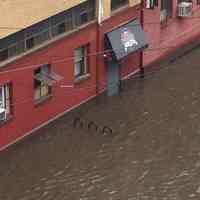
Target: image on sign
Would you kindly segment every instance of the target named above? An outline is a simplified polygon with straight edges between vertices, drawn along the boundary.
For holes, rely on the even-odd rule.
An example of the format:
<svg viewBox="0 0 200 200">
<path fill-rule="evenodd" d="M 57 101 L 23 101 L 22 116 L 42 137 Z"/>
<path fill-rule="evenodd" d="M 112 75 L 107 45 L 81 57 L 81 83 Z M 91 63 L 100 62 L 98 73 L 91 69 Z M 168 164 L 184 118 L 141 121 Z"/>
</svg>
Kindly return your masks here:
<svg viewBox="0 0 200 200">
<path fill-rule="evenodd" d="M 123 28 L 125 29 L 122 29 L 121 36 L 121 40 L 124 47 L 125 52 L 128 52 L 129 48 L 131 48 L 138 45 L 138 43 L 136 39 L 135 40 L 135 36 L 133 32 L 127 28 Z"/>
</svg>

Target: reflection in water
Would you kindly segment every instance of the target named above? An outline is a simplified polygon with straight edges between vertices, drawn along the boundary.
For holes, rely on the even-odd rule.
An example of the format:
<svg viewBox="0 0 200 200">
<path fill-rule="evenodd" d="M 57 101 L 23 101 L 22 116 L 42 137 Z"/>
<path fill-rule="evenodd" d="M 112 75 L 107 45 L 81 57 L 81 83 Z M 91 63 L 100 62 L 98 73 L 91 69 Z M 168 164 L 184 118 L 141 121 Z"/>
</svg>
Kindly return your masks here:
<svg viewBox="0 0 200 200">
<path fill-rule="evenodd" d="M 0 154 L 0 199 L 7 200 L 91 200 L 182 200 L 200 199 L 200 142 L 200 102 L 199 98 L 200 90 L 199 68 L 192 65 L 199 62 L 199 50 L 197 49 L 192 54 L 186 55 L 179 60 L 170 65 L 168 69 L 162 70 L 156 75 L 148 76 L 142 80 L 136 79 L 128 81 L 124 84 L 122 93 L 117 97 L 102 97 L 97 106 L 95 102 L 91 102 L 42 129 L 19 144 Z M 96 124 L 105 125 L 112 128 L 115 134 L 101 134 L 97 131 L 73 127 L 73 120 L 76 115 L 84 119 L 93 120 Z M 190 61 L 190 65 L 186 64 Z"/>
</svg>

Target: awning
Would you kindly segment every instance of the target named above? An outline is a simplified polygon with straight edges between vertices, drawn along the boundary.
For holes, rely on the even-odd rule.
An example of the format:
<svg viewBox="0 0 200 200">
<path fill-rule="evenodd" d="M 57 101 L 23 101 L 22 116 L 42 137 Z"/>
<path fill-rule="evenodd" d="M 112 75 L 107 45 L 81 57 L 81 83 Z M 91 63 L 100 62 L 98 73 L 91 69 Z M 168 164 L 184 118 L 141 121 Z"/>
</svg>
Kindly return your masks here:
<svg viewBox="0 0 200 200">
<path fill-rule="evenodd" d="M 35 75 L 35 79 L 48 85 L 51 86 L 55 83 L 63 79 L 63 77 L 59 75 L 54 72 L 46 73 L 43 72 L 39 73 Z"/>
<path fill-rule="evenodd" d="M 115 29 L 112 31 L 106 34 L 117 60 L 119 60 L 123 58 L 131 53 L 135 52 L 139 50 L 147 47 L 148 45 L 147 40 L 146 42 L 145 34 L 143 30 L 139 21 L 140 20 L 134 20 L 120 27 Z"/>
</svg>

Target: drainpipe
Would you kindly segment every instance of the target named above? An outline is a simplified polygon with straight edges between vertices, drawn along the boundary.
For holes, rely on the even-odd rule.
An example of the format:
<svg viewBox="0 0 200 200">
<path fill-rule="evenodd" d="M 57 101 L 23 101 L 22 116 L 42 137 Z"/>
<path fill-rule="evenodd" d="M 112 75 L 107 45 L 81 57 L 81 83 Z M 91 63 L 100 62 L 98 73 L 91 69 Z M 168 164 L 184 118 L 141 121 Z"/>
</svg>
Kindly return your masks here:
<svg viewBox="0 0 200 200">
<path fill-rule="evenodd" d="M 101 57 L 100 49 L 101 45 L 101 38 L 100 33 L 101 25 L 103 14 L 103 2 L 104 1 L 100 0 L 95 1 L 98 2 L 98 10 L 97 8 L 98 16 L 97 16 L 98 18 L 96 30 L 96 53 L 97 51 L 96 58 L 96 96 L 98 96 L 99 92 L 99 67 L 98 67 L 100 62 L 99 61 L 99 60 Z"/>
<path fill-rule="evenodd" d="M 97 51 L 96 58 L 96 96 L 98 96 L 99 90 L 99 72 L 98 68 L 99 70 L 98 64 L 99 66 L 100 52 L 99 54 L 100 50 L 100 27 L 99 23 L 97 23 L 96 38 L 96 53 Z"/>
<path fill-rule="evenodd" d="M 141 4 L 140 15 L 140 20 L 142 28 L 144 28 L 144 0 L 141 0 Z M 140 53 L 140 67 L 139 65 L 140 69 L 140 77 L 143 78 L 144 78 L 144 73 L 143 58 L 143 49 Z"/>
</svg>

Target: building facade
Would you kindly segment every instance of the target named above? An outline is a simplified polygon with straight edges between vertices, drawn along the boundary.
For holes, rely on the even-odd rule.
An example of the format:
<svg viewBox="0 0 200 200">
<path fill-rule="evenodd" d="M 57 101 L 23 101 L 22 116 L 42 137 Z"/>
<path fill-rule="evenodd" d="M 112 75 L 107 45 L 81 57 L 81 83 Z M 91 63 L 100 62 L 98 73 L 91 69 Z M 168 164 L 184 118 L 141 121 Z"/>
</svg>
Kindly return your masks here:
<svg viewBox="0 0 200 200">
<path fill-rule="evenodd" d="M 190 42 L 197 40 L 200 34 L 200 25 L 199 21 L 200 13 L 200 0 L 144 0 L 144 29 L 148 38 L 149 44 L 149 48 L 144 54 L 144 65 L 148 65 L 157 60 L 162 58 L 162 57 L 174 52 L 178 48 Z"/>
<path fill-rule="evenodd" d="M 91 0 L 72 0 L 67 2 L 63 0 L 53 1 L 42 0 L 36 3 L 33 0 L 28 6 L 26 0 L 16 0 L 13 2 L 9 1 L 1 2 L 0 9 L 3 17 L 2 24 L 0 31 L 0 148 L 1 150 L 30 134 L 41 127 L 65 113 L 85 102 L 106 90 L 109 96 L 116 94 L 119 88 L 119 81 L 128 77 L 137 71 L 141 65 L 141 52 L 147 45 L 141 23 L 141 5 L 139 0 L 103 0 L 99 1 Z"/>
</svg>

